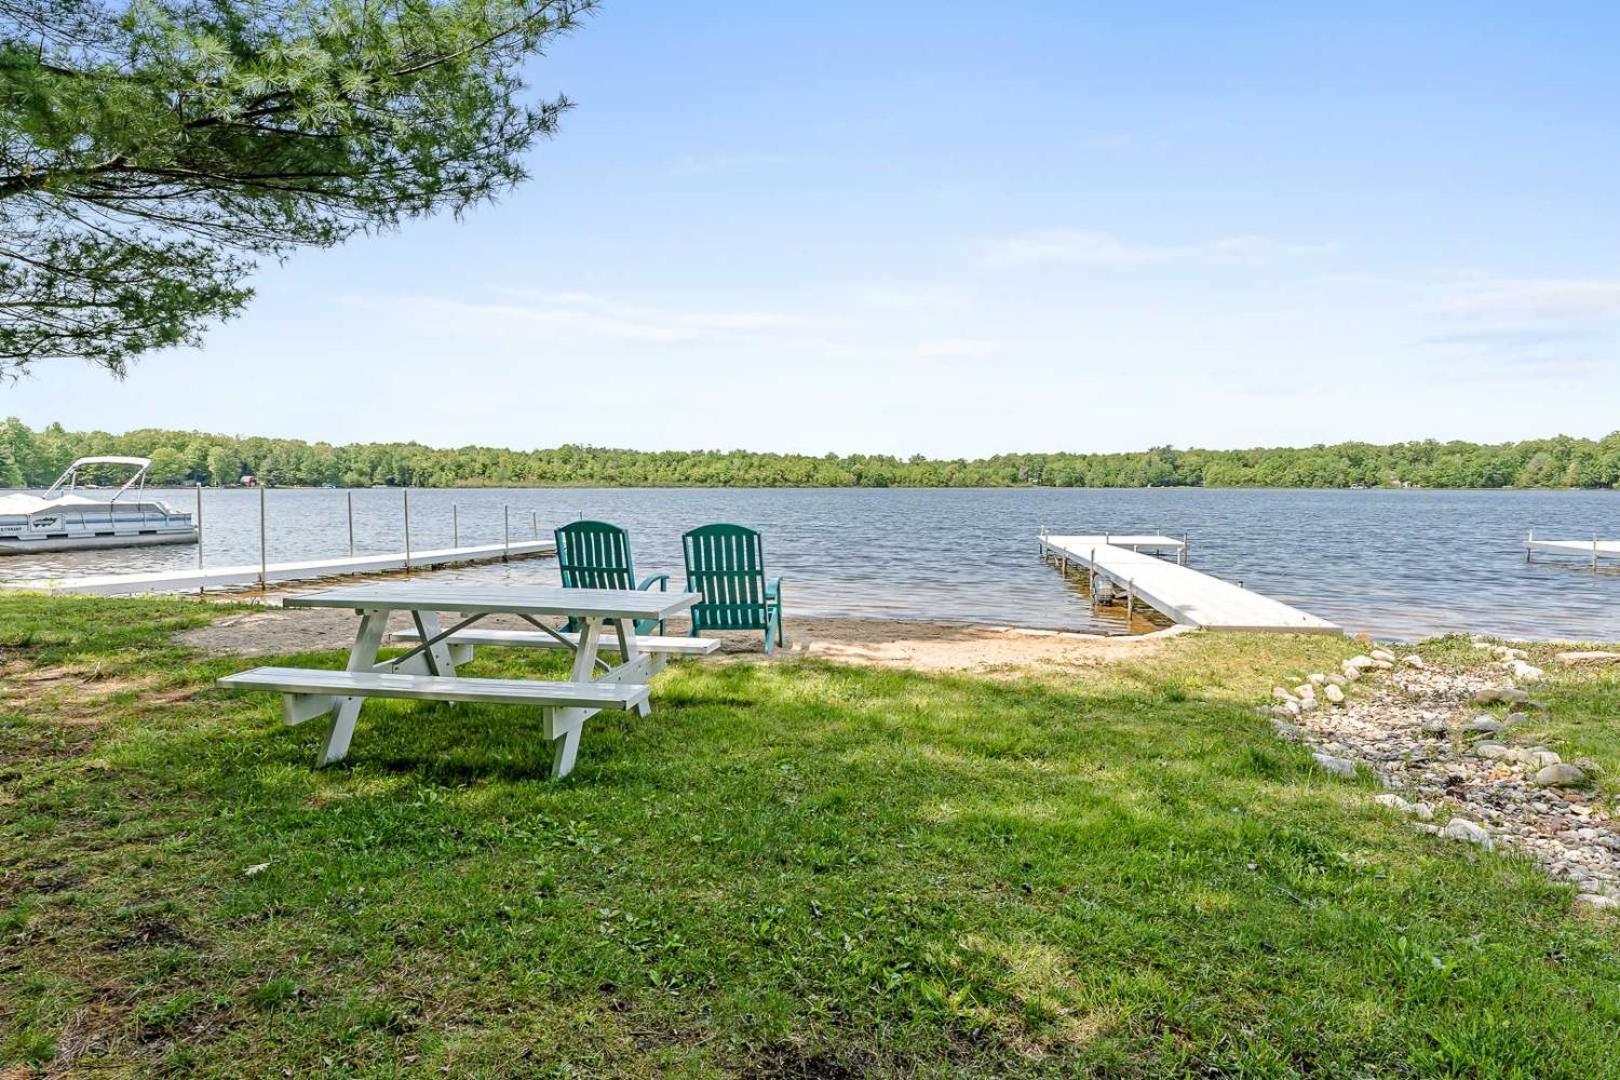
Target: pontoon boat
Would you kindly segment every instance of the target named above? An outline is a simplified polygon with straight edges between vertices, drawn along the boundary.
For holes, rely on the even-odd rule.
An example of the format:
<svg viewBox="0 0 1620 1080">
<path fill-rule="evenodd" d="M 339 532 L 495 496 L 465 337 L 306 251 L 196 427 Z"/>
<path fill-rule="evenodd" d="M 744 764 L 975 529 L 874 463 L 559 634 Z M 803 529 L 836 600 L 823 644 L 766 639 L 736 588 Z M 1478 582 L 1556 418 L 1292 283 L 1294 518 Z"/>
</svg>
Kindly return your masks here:
<svg viewBox="0 0 1620 1080">
<path fill-rule="evenodd" d="M 177 511 L 160 501 L 144 497 L 144 479 L 151 463 L 148 458 L 107 456 L 79 458 L 41 497 L 23 492 L 0 497 L 0 555 L 170 544 L 197 543 L 199 535 L 190 513 Z M 138 470 L 110 499 L 103 500 L 76 493 L 82 470 L 94 465 L 123 465 Z"/>
</svg>

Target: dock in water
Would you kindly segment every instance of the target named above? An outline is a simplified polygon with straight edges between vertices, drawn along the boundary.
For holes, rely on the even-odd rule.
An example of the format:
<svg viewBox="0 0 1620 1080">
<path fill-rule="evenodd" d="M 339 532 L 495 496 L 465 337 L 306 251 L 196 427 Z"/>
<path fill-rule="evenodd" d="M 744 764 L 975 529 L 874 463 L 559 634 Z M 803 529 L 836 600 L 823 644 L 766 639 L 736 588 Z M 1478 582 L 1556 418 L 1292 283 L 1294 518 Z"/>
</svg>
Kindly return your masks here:
<svg viewBox="0 0 1620 1080">
<path fill-rule="evenodd" d="M 382 554 L 347 556 L 324 559 L 124 574 L 4 582 L 5 587 L 54 594 L 84 594 L 117 595 L 184 592 L 324 578 L 495 561 L 510 558 L 556 554 L 553 540 L 527 540 L 485 545 Z"/>
<path fill-rule="evenodd" d="M 1056 535 L 1044 533 L 1039 538 L 1042 557 L 1066 567 L 1071 564 L 1112 582 L 1118 589 L 1182 625 L 1218 631 L 1343 634 L 1343 629 L 1314 615 L 1186 566 L 1187 542 L 1160 535 Z M 1175 562 L 1157 555 L 1173 554 Z"/>
<path fill-rule="evenodd" d="M 1534 552 L 1580 556 L 1590 562 L 1591 569 L 1595 572 L 1599 569 L 1600 561 L 1606 559 L 1620 559 L 1620 540 L 1604 540 L 1595 537 L 1589 540 L 1537 539 L 1532 531 L 1525 542 L 1526 562 L 1530 561 Z"/>
</svg>

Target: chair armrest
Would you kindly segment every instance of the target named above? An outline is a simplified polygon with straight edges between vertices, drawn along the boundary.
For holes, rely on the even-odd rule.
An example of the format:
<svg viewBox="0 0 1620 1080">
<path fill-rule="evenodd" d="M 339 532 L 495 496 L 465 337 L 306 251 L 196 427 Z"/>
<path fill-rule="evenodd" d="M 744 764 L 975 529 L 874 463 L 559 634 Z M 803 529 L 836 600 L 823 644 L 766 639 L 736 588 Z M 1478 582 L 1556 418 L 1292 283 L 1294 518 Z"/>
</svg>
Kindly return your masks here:
<svg viewBox="0 0 1620 1080">
<path fill-rule="evenodd" d="M 669 574 L 659 574 L 650 576 L 638 585 L 637 589 L 643 591 L 650 589 L 653 584 L 658 583 L 661 591 L 668 592 Z"/>
<path fill-rule="evenodd" d="M 765 589 L 765 596 L 768 600 L 773 599 L 780 601 L 782 577 L 779 577 L 767 583 Z"/>
</svg>

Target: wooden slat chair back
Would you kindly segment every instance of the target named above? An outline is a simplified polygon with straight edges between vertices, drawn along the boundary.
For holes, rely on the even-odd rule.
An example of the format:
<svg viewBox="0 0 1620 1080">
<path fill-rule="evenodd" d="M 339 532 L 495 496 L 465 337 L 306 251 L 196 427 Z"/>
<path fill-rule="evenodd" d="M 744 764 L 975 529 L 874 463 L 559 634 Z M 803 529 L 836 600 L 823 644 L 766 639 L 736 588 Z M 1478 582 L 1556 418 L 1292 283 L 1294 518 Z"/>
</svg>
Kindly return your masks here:
<svg viewBox="0 0 1620 1080">
<path fill-rule="evenodd" d="M 626 529 L 606 522 L 582 520 L 554 529 L 554 535 L 562 585 L 569 588 L 628 590 L 646 590 L 657 584 L 661 591 L 667 591 L 669 575 L 652 575 L 638 584 L 635 577 L 629 534 Z M 639 635 L 664 632 L 664 622 L 644 618 L 636 621 L 634 631 Z M 579 628 L 570 620 L 568 630 L 575 631 Z"/>
<path fill-rule="evenodd" d="M 700 636 L 706 631 L 731 630 L 764 630 L 766 654 L 771 653 L 774 645 L 783 644 L 781 609 L 781 578 L 769 581 L 765 577 L 762 537 L 757 531 L 733 524 L 712 524 L 689 531 L 683 537 L 688 591 L 700 594 L 704 598 L 691 609 L 694 636 Z"/>
</svg>

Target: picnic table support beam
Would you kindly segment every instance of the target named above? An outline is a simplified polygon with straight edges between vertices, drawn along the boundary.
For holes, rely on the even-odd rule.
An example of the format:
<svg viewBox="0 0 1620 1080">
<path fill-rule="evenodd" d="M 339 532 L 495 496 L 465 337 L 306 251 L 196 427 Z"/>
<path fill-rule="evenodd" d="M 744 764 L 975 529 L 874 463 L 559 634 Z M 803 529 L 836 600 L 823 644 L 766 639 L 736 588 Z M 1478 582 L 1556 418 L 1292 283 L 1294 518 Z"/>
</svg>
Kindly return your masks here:
<svg viewBox="0 0 1620 1080">
<path fill-rule="evenodd" d="M 356 721 L 365 698 L 356 696 L 334 698 L 336 706 L 332 713 L 333 718 L 325 740 L 317 756 L 316 766 L 321 767 L 338 761 L 346 756 L 351 742 Z M 362 612 L 362 618 L 346 669 L 351 672 L 372 671 L 376 665 L 378 652 L 386 629 L 388 610 L 368 609 Z"/>
</svg>

